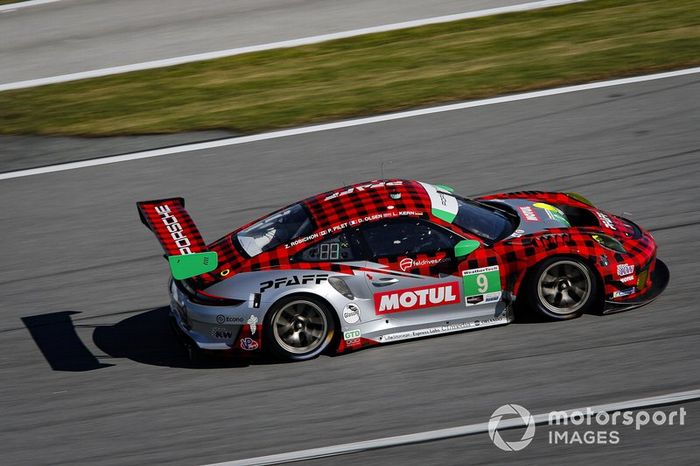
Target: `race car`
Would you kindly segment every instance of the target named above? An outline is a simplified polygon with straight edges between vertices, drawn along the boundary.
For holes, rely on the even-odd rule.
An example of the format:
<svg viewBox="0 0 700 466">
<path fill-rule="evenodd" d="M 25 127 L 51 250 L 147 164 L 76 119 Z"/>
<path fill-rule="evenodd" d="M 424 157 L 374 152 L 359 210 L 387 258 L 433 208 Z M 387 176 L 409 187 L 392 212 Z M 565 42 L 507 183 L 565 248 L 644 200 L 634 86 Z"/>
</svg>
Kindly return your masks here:
<svg viewBox="0 0 700 466">
<path fill-rule="evenodd" d="M 351 185 L 302 200 L 252 222 L 207 245 L 179 197 L 136 203 L 142 222 L 158 237 L 170 265 L 170 314 L 173 327 L 191 352 L 221 351 L 230 354 L 250 354 L 267 349 L 272 355 L 289 360 L 308 360 L 326 351 L 340 353 L 368 346 L 510 323 L 519 313 L 532 312 L 551 320 L 568 320 L 587 312 L 607 313 L 635 308 L 656 299 L 670 281 L 668 267 L 657 257 L 654 237 L 631 221 L 599 209 L 579 194 L 531 191 L 491 195 L 472 199 L 455 194 L 449 186 L 389 178 Z"/>
</svg>

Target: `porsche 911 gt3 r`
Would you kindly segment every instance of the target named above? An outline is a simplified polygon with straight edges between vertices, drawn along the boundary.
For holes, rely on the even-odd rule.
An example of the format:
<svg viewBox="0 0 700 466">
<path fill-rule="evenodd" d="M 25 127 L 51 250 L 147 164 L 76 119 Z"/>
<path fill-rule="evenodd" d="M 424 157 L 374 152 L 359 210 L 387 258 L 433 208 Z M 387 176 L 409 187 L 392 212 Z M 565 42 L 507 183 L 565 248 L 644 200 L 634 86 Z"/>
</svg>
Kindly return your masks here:
<svg viewBox="0 0 700 466">
<path fill-rule="evenodd" d="M 190 349 L 248 353 L 268 348 L 274 355 L 291 360 L 309 359 L 326 350 L 340 352 L 372 345 L 510 323 L 517 311 L 530 310 L 550 319 L 567 320 L 588 312 L 604 313 L 630 309 L 650 302 L 662 292 L 670 279 L 668 269 L 656 256 L 656 245 L 652 235 L 626 219 L 598 209 L 578 194 L 531 191 L 492 195 L 474 199 L 458 196 L 450 187 L 407 180 L 376 180 L 327 192 L 293 204 L 246 225 L 207 246 L 179 197 L 137 203 L 142 222 L 157 236 L 166 253 L 172 273 L 170 285 L 172 323 Z"/>
</svg>

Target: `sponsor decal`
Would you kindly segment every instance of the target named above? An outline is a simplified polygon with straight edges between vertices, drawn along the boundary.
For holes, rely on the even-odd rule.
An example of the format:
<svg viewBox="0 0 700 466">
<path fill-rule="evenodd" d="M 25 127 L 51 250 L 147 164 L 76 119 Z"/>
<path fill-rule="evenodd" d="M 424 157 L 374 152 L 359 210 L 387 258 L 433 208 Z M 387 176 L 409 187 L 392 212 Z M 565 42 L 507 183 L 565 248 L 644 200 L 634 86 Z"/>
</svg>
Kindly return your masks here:
<svg viewBox="0 0 700 466">
<path fill-rule="evenodd" d="M 412 268 L 414 262 L 412 258 L 405 258 L 400 261 L 399 266 L 402 271 L 404 271 L 408 270 Z"/>
<path fill-rule="evenodd" d="M 239 316 L 227 316 L 220 314 L 216 316 L 216 321 L 221 325 L 228 323 L 241 324 L 244 322 L 244 318 Z"/>
<path fill-rule="evenodd" d="M 409 311 L 438 306 L 453 304 L 459 302 L 459 286 L 457 282 L 453 282 L 445 284 L 431 285 L 414 288 L 383 292 L 374 294 L 375 311 L 378 315 L 405 311 Z"/>
<path fill-rule="evenodd" d="M 318 284 L 328 280 L 328 274 L 309 274 L 309 275 L 286 277 L 281 277 L 274 280 L 270 280 L 260 283 L 260 287 L 259 292 L 262 293 L 271 288 L 277 289 L 283 286 L 285 287 L 299 285 L 314 284 Z"/>
<path fill-rule="evenodd" d="M 563 212 L 559 211 L 546 210 L 545 212 L 550 219 L 564 224 L 568 226 L 570 226 L 569 222 L 564 215 Z"/>
<path fill-rule="evenodd" d="M 445 192 L 444 188 L 425 183 L 419 182 L 429 196 L 431 204 L 431 211 L 434 216 L 448 223 L 452 223 L 458 212 L 459 208 L 457 200 L 449 192 Z"/>
<path fill-rule="evenodd" d="M 523 218 L 527 221 L 532 222 L 539 222 L 540 220 L 539 218 L 535 212 L 532 206 L 522 206 L 517 208 L 521 211 L 521 213 Z"/>
<path fill-rule="evenodd" d="M 554 206 L 543 202 L 534 203 L 533 206 L 544 210 L 549 219 L 563 223 L 568 226 L 570 225 L 564 214 L 561 210 Z"/>
<path fill-rule="evenodd" d="M 477 296 L 472 296 L 465 298 L 466 300 L 467 305 L 474 305 L 482 303 L 484 300 L 484 295 L 475 295 Z"/>
<path fill-rule="evenodd" d="M 160 217 L 167 230 L 170 234 L 181 255 L 190 254 L 194 253 L 190 250 L 191 243 L 185 234 L 181 225 L 175 216 L 171 212 L 170 207 L 166 204 L 154 207 Z"/>
<path fill-rule="evenodd" d="M 258 321 L 258 319 L 255 315 L 251 315 L 248 320 L 247 323 L 249 326 L 250 331 L 251 335 L 255 335 L 256 331 L 256 325 Z"/>
<path fill-rule="evenodd" d="M 232 338 L 233 334 L 231 331 L 225 328 L 217 327 L 213 327 L 210 332 L 212 336 L 213 337 L 219 339 L 228 339 Z"/>
<path fill-rule="evenodd" d="M 395 186 L 400 186 L 404 183 L 400 180 L 393 181 L 384 181 L 355 186 L 349 188 L 343 191 L 338 191 L 328 196 L 323 200 L 327 201 L 332 200 L 354 192 L 362 192 L 367 190 L 374 189 L 386 186 L 388 187 Z"/>
<path fill-rule="evenodd" d="M 619 298 L 623 297 L 628 296 L 635 293 L 636 292 L 636 288 L 635 287 L 631 287 L 623 290 L 615 291 L 613 294 L 613 298 Z"/>
<path fill-rule="evenodd" d="M 395 333 L 381 336 L 382 342 L 389 342 L 421 337 L 453 332 L 463 330 L 476 328 L 482 326 L 489 326 L 507 323 L 507 317 L 505 314 L 498 317 L 495 317 L 484 320 L 468 322 L 462 322 L 440 326 Z"/>
<path fill-rule="evenodd" d="M 360 310 L 358 306 L 353 303 L 348 303 L 345 307 L 343 311 L 343 318 L 346 323 L 353 324 L 357 323 L 360 319 Z"/>
<path fill-rule="evenodd" d="M 443 257 L 445 258 L 425 259 L 419 260 L 415 260 L 411 258 L 405 258 L 400 261 L 399 264 L 400 269 L 405 272 L 413 268 L 418 267 L 427 266 L 431 266 L 451 261 L 449 257 Z"/>
<path fill-rule="evenodd" d="M 599 211 L 595 211 L 596 214 L 603 226 L 604 226 L 612 230 L 616 230 L 615 226 L 611 219 L 605 214 Z"/>
<path fill-rule="evenodd" d="M 258 308 L 260 307 L 261 295 L 260 293 L 251 293 L 249 294 L 248 307 L 251 308 Z"/>
<path fill-rule="evenodd" d="M 627 283 L 635 280 L 635 276 L 633 275 L 627 275 L 629 276 L 622 277 L 619 281 L 624 282 L 622 283 Z"/>
<path fill-rule="evenodd" d="M 249 337 L 245 337 L 240 340 L 240 346 L 242 350 L 248 351 L 252 351 L 258 349 L 259 347 L 258 343 L 253 339 Z"/>
<path fill-rule="evenodd" d="M 346 344 L 350 345 L 357 344 L 360 342 L 361 335 L 361 331 L 358 329 L 352 329 L 354 330 L 349 330 L 344 332 L 343 335 L 344 341 L 345 339 Z"/>
<path fill-rule="evenodd" d="M 511 237 L 516 238 L 518 238 L 524 235 L 525 234 L 525 230 L 521 229 L 516 229 L 511 235 Z"/>
<path fill-rule="evenodd" d="M 634 265 L 624 263 L 622 264 L 618 264 L 617 267 L 617 275 L 621 277 L 623 276 L 630 275 L 634 273 Z"/>
<path fill-rule="evenodd" d="M 489 303 L 499 301 L 502 295 L 499 265 L 480 268 L 463 271 L 463 283 L 466 306 L 471 306 L 483 303 Z"/>
</svg>

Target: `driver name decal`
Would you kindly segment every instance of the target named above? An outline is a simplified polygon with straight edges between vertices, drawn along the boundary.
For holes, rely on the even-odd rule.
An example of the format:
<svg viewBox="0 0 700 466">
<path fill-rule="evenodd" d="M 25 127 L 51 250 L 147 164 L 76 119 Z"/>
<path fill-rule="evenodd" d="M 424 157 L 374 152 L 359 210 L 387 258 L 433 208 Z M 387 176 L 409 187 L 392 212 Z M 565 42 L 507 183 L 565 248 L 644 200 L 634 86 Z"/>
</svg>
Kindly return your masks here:
<svg viewBox="0 0 700 466">
<path fill-rule="evenodd" d="M 459 284 L 455 282 L 443 284 L 425 286 L 414 288 L 383 292 L 374 295 L 375 311 L 377 315 L 406 311 L 416 310 L 429 307 L 439 306 L 453 304 L 460 302 L 459 293 Z"/>
</svg>

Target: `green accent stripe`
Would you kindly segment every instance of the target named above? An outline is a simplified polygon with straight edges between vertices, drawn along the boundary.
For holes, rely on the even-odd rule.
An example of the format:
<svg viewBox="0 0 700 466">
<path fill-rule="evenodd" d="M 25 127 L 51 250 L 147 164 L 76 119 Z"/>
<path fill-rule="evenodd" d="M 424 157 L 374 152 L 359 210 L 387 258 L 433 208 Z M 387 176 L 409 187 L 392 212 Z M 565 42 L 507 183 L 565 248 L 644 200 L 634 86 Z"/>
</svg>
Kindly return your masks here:
<svg viewBox="0 0 700 466">
<path fill-rule="evenodd" d="M 445 191 L 450 193 L 454 193 L 454 188 L 451 187 L 446 185 L 433 185 L 439 190 Z"/>
<path fill-rule="evenodd" d="M 436 217 L 446 222 L 451 223 L 453 222 L 456 216 L 457 215 L 446 211 L 436 209 L 432 209 L 432 214 Z"/>
</svg>

